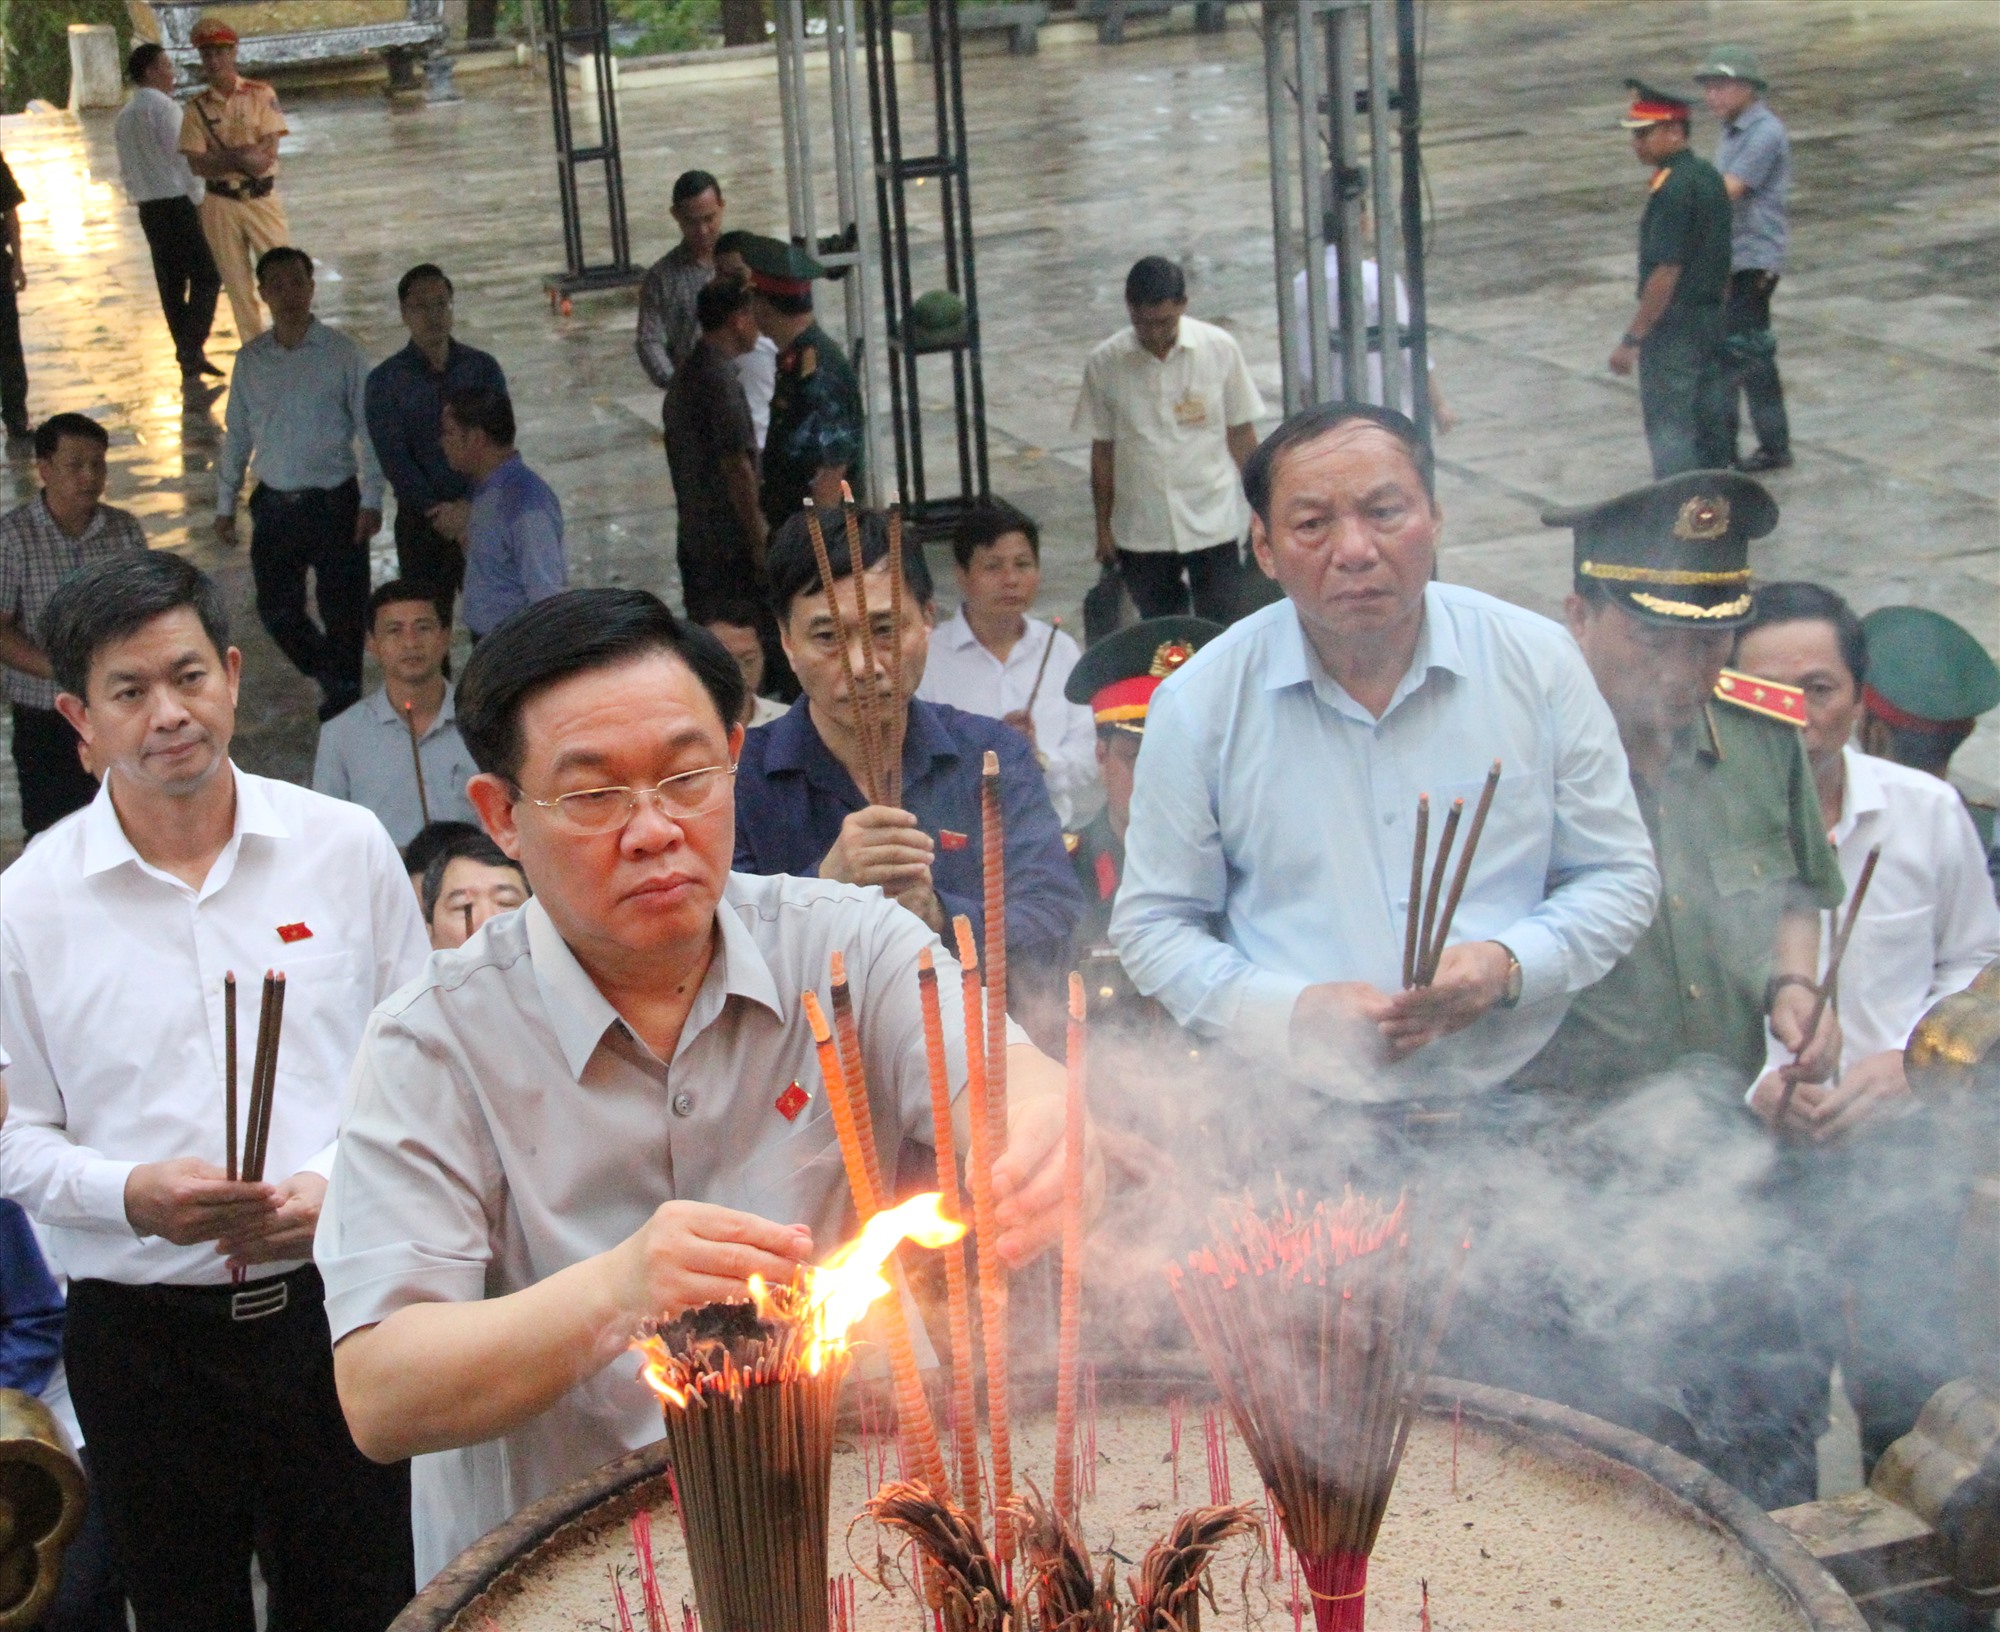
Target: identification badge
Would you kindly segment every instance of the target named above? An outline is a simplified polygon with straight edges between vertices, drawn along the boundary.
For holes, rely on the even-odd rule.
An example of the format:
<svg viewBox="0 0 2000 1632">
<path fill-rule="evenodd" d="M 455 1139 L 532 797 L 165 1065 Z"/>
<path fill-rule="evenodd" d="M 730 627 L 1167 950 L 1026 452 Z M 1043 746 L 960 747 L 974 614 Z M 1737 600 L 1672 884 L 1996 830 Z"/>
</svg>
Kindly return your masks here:
<svg viewBox="0 0 2000 1632">
<path fill-rule="evenodd" d="M 788 1122 L 795 1120 L 810 1101 L 810 1096 L 797 1081 L 793 1081 L 776 1099 L 775 1108 Z"/>
<path fill-rule="evenodd" d="M 301 921 L 277 926 L 276 932 L 283 943 L 289 944 L 311 938 L 313 933 L 305 922 Z"/>
<path fill-rule="evenodd" d="M 964 851 L 968 846 L 969 840 L 966 834 L 945 829 L 939 832 L 940 847 L 946 851 Z"/>
<path fill-rule="evenodd" d="M 1191 391 L 1174 403 L 1173 410 L 1176 423 L 1180 428 L 1190 430 L 1204 428 L 1208 422 L 1207 402 L 1198 394 Z"/>
</svg>

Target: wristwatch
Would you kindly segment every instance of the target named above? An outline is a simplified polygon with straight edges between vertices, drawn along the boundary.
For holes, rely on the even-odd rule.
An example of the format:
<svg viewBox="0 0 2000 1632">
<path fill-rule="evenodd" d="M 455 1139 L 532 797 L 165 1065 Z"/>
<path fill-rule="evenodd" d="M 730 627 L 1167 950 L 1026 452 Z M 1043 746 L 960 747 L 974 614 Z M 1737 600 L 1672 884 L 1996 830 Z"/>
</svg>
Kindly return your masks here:
<svg viewBox="0 0 2000 1632">
<path fill-rule="evenodd" d="M 1518 1006 L 1521 999 L 1523 987 L 1523 970 L 1519 959 L 1505 943 L 1495 942 L 1508 957 L 1508 968 L 1504 993 L 1498 1006 L 1505 1009 L 1512 1009 Z"/>
</svg>

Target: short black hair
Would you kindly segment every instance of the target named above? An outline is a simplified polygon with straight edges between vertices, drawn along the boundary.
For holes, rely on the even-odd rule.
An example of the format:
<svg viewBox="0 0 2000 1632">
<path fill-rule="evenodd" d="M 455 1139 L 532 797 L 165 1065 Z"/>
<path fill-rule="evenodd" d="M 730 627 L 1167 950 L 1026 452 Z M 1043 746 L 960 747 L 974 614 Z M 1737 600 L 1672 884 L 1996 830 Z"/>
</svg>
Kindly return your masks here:
<svg viewBox="0 0 2000 1632">
<path fill-rule="evenodd" d="M 523 706 L 546 689 L 573 676 L 611 667 L 663 650 L 677 656 L 691 668 L 727 729 L 741 715 L 745 689 L 737 662 L 711 633 L 676 616 L 654 593 L 639 589 L 601 587 L 572 589 L 534 603 L 505 620 L 479 641 L 455 692 L 459 733 L 479 770 L 516 781 L 523 753 L 519 724 Z"/>
<path fill-rule="evenodd" d="M 302 266 L 310 279 L 315 274 L 312 258 L 303 250 L 292 245 L 279 245 L 264 251 L 259 257 L 255 265 L 255 278 L 260 284 L 271 269 L 289 262 L 295 262 Z"/>
<path fill-rule="evenodd" d="M 1128 272 L 1125 282 L 1125 300 L 1129 307 L 1145 307 L 1171 301 L 1183 301 L 1186 297 L 1185 275 L 1179 265 L 1161 256 L 1149 255 L 1135 262 Z"/>
<path fill-rule="evenodd" d="M 151 42 L 144 42 L 133 46 L 126 63 L 126 74 L 131 83 L 138 84 L 160 57 L 166 54 L 163 45 Z"/>
<path fill-rule="evenodd" d="M 1868 667 L 1867 639 L 1863 626 L 1847 601 L 1836 592 L 1816 583 L 1801 581 L 1780 581 L 1761 585 L 1754 590 L 1750 620 L 1735 632 L 1739 650 L 1742 639 L 1756 629 L 1784 623 L 1803 621 L 1827 623 L 1834 629 L 1842 660 L 1857 687 L 1865 683 Z"/>
<path fill-rule="evenodd" d="M 954 560 L 961 569 L 969 568 L 974 551 L 994 544 L 1011 533 L 1023 533 L 1038 563 L 1040 558 L 1040 537 L 1038 525 L 1027 515 L 1006 502 L 997 500 L 977 504 L 969 508 L 954 527 L 951 545 Z"/>
<path fill-rule="evenodd" d="M 790 516 L 770 537 L 765 566 L 772 610 L 781 626 L 787 622 L 791 605 L 799 596 L 818 592 L 828 587 L 822 584 L 805 510 Z M 861 541 L 861 566 L 864 571 L 886 560 L 889 548 L 887 522 L 882 513 L 848 505 L 837 511 L 820 513 L 829 567 L 836 581 L 853 576 L 848 541 L 847 516 L 856 516 Z M 918 605 L 928 605 L 935 595 L 934 585 L 921 549 L 906 528 L 903 537 L 903 564 L 905 584 Z"/>
<path fill-rule="evenodd" d="M 511 869 L 521 876 L 524 887 L 528 887 L 525 870 L 519 861 L 506 855 L 493 840 L 482 831 L 468 826 L 466 833 L 453 835 L 443 842 L 428 859 L 424 868 L 420 888 L 423 916 L 428 929 L 442 895 L 444 878 L 451 863 L 462 858 L 487 866 Z"/>
<path fill-rule="evenodd" d="M 60 584 L 48 602 L 42 621 L 43 640 L 59 690 L 87 701 L 87 682 L 94 658 L 104 647 L 132 636 L 156 618 L 185 607 L 194 610 L 219 659 L 229 648 L 229 625 L 221 598 L 212 580 L 180 556 L 162 549 L 137 553 L 122 552 L 79 569 Z"/>
<path fill-rule="evenodd" d="M 708 191 L 714 191 L 720 201 L 722 195 L 719 181 L 711 173 L 698 169 L 691 169 L 682 173 L 674 182 L 671 194 L 671 204 L 677 206 Z"/>
<path fill-rule="evenodd" d="M 449 294 L 455 294 L 455 288 L 449 276 L 436 264 L 425 262 L 411 267 L 398 279 L 397 296 L 399 306 L 407 300 L 410 290 L 420 282 L 434 280 L 443 282 Z"/>
<path fill-rule="evenodd" d="M 453 820 L 435 820 L 422 826 L 403 849 L 402 858 L 406 871 L 421 878 L 427 871 L 433 858 L 449 846 L 463 839 L 485 837 L 483 830 L 475 824 Z"/>
<path fill-rule="evenodd" d="M 1366 422 L 1384 430 L 1404 448 L 1417 472 L 1427 497 L 1435 501 L 1435 458 L 1430 444 L 1409 417 L 1393 409 L 1366 403 L 1332 402 L 1308 407 L 1288 417 L 1261 442 L 1243 468 L 1242 479 L 1246 496 L 1254 512 L 1269 526 L 1271 496 L 1279 463 L 1288 452 L 1349 422 Z"/>
<path fill-rule="evenodd" d="M 705 334 L 721 329 L 749 305 L 749 293 L 744 285 L 731 279 L 715 278 L 697 292 L 695 312 L 699 329 Z"/>
<path fill-rule="evenodd" d="M 518 431 L 509 393 L 499 388 L 487 386 L 469 386 L 452 389 L 445 394 L 443 404 L 462 429 L 482 431 L 497 447 L 512 447 Z"/>
<path fill-rule="evenodd" d="M 396 603 L 422 601 L 429 602 L 437 612 L 443 627 L 448 630 L 452 627 L 451 596 L 432 585 L 411 579 L 395 578 L 378 585 L 371 593 L 367 604 L 366 627 L 372 634 L 378 612 L 385 606 Z"/>
<path fill-rule="evenodd" d="M 768 613 L 755 602 L 746 598 L 736 597 L 712 601 L 698 622 L 704 626 L 720 623 L 739 628 L 748 628 L 763 631 Z"/>
<path fill-rule="evenodd" d="M 62 412 L 47 417 L 36 426 L 33 438 L 34 455 L 39 461 L 55 457 L 62 437 L 69 436 L 96 442 L 98 446 L 108 449 L 110 439 L 107 430 L 98 422 L 86 415 L 75 412 Z"/>
</svg>

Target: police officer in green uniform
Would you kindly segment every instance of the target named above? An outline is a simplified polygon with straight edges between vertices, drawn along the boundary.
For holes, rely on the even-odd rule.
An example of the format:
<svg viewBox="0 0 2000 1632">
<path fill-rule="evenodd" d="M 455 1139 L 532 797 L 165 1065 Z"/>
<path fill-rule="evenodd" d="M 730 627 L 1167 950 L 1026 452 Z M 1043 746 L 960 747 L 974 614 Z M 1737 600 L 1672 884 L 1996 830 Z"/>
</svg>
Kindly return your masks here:
<svg viewBox="0 0 2000 1632">
<path fill-rule="evenodd" d="M 1775 527 L 1778 507 L 1756 482 L 1730 471 L 1684 474 L 1597 506 L 1549 511 L 1545 523 L 1574 528 L 1574 586 L 1565 617 L 1616 720 L 1662 876 L 1662 905 L 1644 937 L 1600 983 L 1578 995 L 1553 1039 L 1513 1081 L 1551 1116 L 1540 1140 L 1585 1227 L 1602 1233 L 1632 1306 L 1665 1310 L 1658 1320 L 1539 1331 L 1548 1376 L 1535 1389 L 1649 1434 L 1693 1456 L 1770 1508 L 1814 1497 L 1814 1442 L 1826 1409 L 1827 1375 L 1814 1371 L 1781 1262 L 1758 1259 L 1748 1241 L 1783 1238 L 1783 1212 L 1771 1192 L 1771 1141 L 1751 1111 L 1770 1118 L 1776 1106 L 1744 1102 L 1766 1059 L 1765 1024 L 1798 1058 L 1803 1080 L 1824 1081 L 1838 1057 L 1838 1026 L 1829 1008 L 1809 1043 L 1821 907 L 1834 907 L 1844 894 L 1797 723 L 1724 670 L 1734 632 L 1752 612 L 1747 544 Z M 1729 1225 L 1717 1235 L 1740 1260 L 1692 1261 L 1663 1244 L 1684 1186 L 1705 1170 L 1728 1190 Z"/>
<path fill-rule="evenodd" d="M 769 526 L 774 530 L 811 499 L 821 509 L 839 509 L 843 482 L 858 497 L 864 496 L 866 473 L 863 405 L 857 376 L 841 348 L 815 323 L 811 283 L 829 274 L 802 248 L 771 238 L 752 236 L 743 244 L 742 255 L 749 272 L 753 313 L 760 329 L 779 347 L 775 382 L 760 470 L 760 504 Z"/>
<path fill-rule="evenodd" d="M 1862 750 L 1947 780 L 1950 758 L 1972 733 L 1978 716 L 2000 705 L 2000 668 L 1972 634 L 1951 619 L 1929 609 L 1906 605 L 1880 608 L 1861 619 L 1868 649 L 1868 677 L 1863 689 Z M 1996 849 L 1995 806 L 1971 798 L 1960 789 L 1989 858 L 1989 869 L 2000 891 L 2000 849 Z"/>
<path fill-rule="evenodd" d="M 1112 948 L 1109 933 L 1111 911 L 1122 876 L 1134 772 L 1151 697 L 1161 682 L 1223 628 L 1202 618 L 1179 616 L 1143 621 L 1097 642 L 1085 652 L 1064 683 L 1067 700 L 1090 707 L 1097 727 L 1096 755 L 1106 794 L 1105 808 L 1079 834 L 1064 835 L 1087 906 L 1075 933 L 1073 963 L 1084 978 L 1093 1026 L 1130 1030 L 1162 1027 L 1178 1032 L 1158 1002 L 1141 996 L 1132 986 Z"/>
<path fill-rule="evenodd" d="M 1639 234 L 1637 309 L 1608 364 L 1621 377 L 1638 368 L 1642 412 L 1656 480 L 1693 470 L 1727 468 L 1735 456 L 1728 434 L 1731 383 L 1724 373 L 1725 299 L 1731 267 L 1732 210 L 1721 174 L 1689 148 L 1689 102 L 1631 80 L 1634 99 L 1622 125 L 1630 132 L 1638 159 L 1654 169 Z"/>
</svg>

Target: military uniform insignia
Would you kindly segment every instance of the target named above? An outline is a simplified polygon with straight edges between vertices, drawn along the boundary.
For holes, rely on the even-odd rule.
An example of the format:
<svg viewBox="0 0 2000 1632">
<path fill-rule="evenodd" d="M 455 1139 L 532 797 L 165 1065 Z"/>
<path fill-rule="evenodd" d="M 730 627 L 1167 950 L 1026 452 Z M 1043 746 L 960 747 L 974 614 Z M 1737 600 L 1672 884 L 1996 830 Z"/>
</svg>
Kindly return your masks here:
<svg viewBox="0 0 2000 1632">
<path fill-rule="evenodd" d="M 1063 843 L 1066 853 L 1073 856 L 1077 853 L 1081 840 L 1081 835 L 1077 833 L 1065 832 L 1062 836 Z"/>
<path fill-rule="evenodd" d="M 797 354 L 799 375 L 801 379 L 810 379 L 817 371 L 818 363 L 816 346 L 800 347 Z"/>
<path fill-rule="evenodd" d="M 1730 526 L 1730 507 L 1727 498 L 1717 495 L 1697 495 L 1690 498 L 1681 506 L 1672 530 L 1674 537 L 1693 542 L 1708 542 L 1727 536 Z"/>
<path fill-rule="evenodd" d="M 1195 647 L 1185 641 L 1167 641 L 1156 648 L 1147 672 L 1153 678 L 1163 678 L 1187 662 L 1194 654 Z"/>
<path fill-rule="evenodd" d="M 1714 694 L 1718 700 L 1731 703 L 1746 710 L 1802 727 L 1807 724 L 1804 692 L 1799 688 L 1724 668 L 1717 682 Z"/>
<path fill-rule="evenodd" d="M 1649 183 L 1648 188 L 1649 195 L 1657 192 L 1671 179 L 1672 173 L 1670 169 L 1662 167 L 1656 171 Z"/>
</svg>

